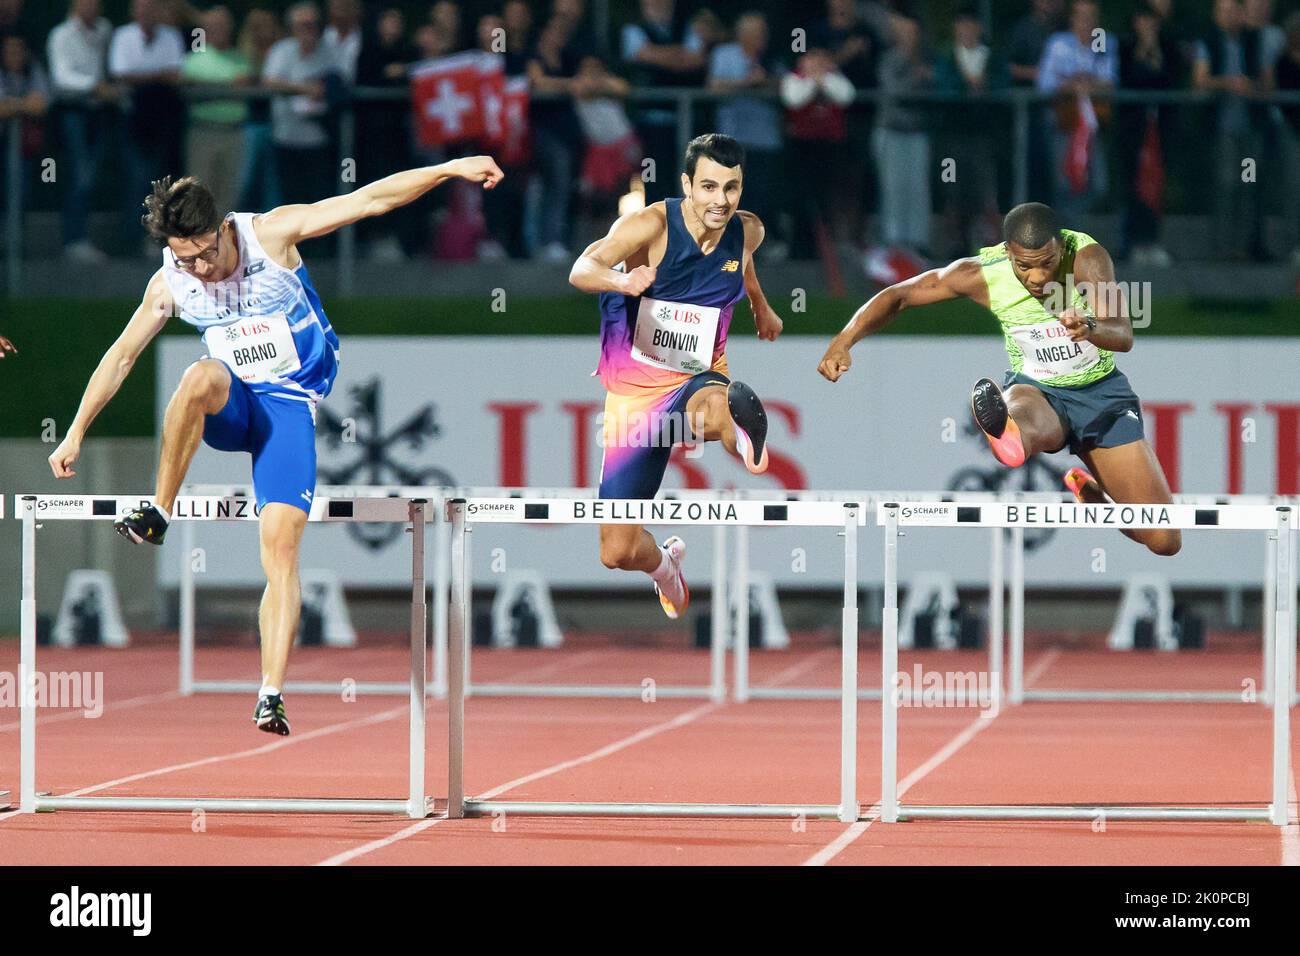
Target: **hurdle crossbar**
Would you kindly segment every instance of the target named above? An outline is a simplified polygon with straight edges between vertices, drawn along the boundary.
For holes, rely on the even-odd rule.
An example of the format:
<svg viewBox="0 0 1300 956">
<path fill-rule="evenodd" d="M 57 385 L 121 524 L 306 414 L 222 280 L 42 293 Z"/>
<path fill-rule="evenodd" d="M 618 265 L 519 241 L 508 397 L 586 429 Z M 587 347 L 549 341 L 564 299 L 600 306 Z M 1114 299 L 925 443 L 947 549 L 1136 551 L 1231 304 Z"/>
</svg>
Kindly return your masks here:
<svg viewBox="0 0 1300 956">
<path fill-rule="evenodd" d="M 146 495 L 15 495 L 15 516 L 22 521 L 22 579 L 20 661 L 20 812 L 31 813 L 41 810 L 103 810 L 251 812 L 290 813 L 393 813 L 418 819 L 428 816 L 432 805 L 425 793 L 426 683 L 425 525 L 433 518 L 427 500 L 420 498 L 315 498 L 307 518 L 311 522 L 366 521 L 408 524 L 412 539 L 412 601 L 410 619 L 410 673 L 406 691 L 410 702 L 408 768 L 408 792 L 405 799 L 144 797 L 52 795 L 36 792 L 37 750 L 35 693 L 27 687 L 36 677 L 36 609 L 37 531 L 45 521 L 110 521 L 154 499 Z M 246 497 L 181 495 L 174 503 L 171 515 L 176 522 L 223 521 L 256 521 L 259 512 L 254 501 Z"/>
<path fill-rule="evenodd" d="M 383 485 L 326 485 L 318 487 L 318 495 L 334 498 L 381 497 L 424 497 L 439 517 L 434 530 L 432 673 L 427 693 L 440 700 L 447 696 L 448 597 L 450 588 L 448 522 L 442 519 L 447 499 L 480 497 L 589 499 L 596 496 L 595 488 L 482 486 L 462 487 Z M 241 693 L 255 691 L 259 685 L 252 681 L 201 680 L 195 677 L 196 612 L 195 579 L 190 558 L 195 544 L 195 524 L 183 524 L 179 585 L 180 693 Z M 470 679 L 472 654 L 465 655 L 467 696 L 506 696 L 576 698 L 625 698 L 641 696 L 640 685 L 574 684 L 475 683 Z M 725 654 L 731 625 L 725 598 L 713 600 L 711 615 L 710 663 L 708 683 L 656 687 L 658 697 L 709 699 L 720 703 L 726 696 Z M 713 595 L 726 595 L 728 527 L 720 525 L 714 527 Z M 252 493 L 248 485 L 191 484 L 184 490 L 197 495 L 246 497 Z M 399 682 L 365 682 L 351 688 L 355 693 L 373 695 L 404 695 L 407 685 Z M 338 682 L 288 682 L 294 694 L 336 695 L 341 691 Z M 662 492 L 661 498 L 689 500 L 706 496 L 699 490 Z"/>
<path fill-rule="evenodd" d="M 496 812 L 555 815 L 784 817 L 799 816 L 855 821 L 860 813 L 856 793 L 857 657 L 857 530 L 866 520 L 859 503 L 767 501 L 743 501 L 725 498 L 684 500 L 644 501 L 578 499 L 473 498 L 448 501 L 451 528 L 452 570 L 449 664 L 449 818 L 488 815 Z M 844 540 L 844 603 L 842 625 L 840 794 L 838 804 L 775 805 L 680 803 L 610 803 L 499 801 L 465 797 L 464 780 L 466 678 L 462 664 L 468 650 L 470 617 L 467 551 L 475 524 L 528 524 L 532 523 L 631 524 L 694 524 L 732 527 L 766 525 L 839 528 Z"/>
<path fill-rule="evenodd" d="M 1004 502 L 972 505 L 935 501 L 885 502 L 877 512 L 877 523 L 884 527 L 886 589 L 883 615 L 882 687 L 892 689 L 882 697 L 882 795 L 879 820 L 889 823 L 926 817 L 976 819 L 1089 819 L 1172 820 L 1266 820 L 1278 826 L 1287 825 L 1290 745 L 1289 713 L 1291 669 L 1284 641 L 1295 634 L 1295 595 L 1293 590 L 1279 586 L 1267 611 L 1275 616 L 1273 669 L 1266 677 L 1273 687 L 1271 803 L 1265 807 L 1140 807 L 1107 805 L 1081 806 L 928 806 L 899 804 L 897 769 L 899 704 L 897 577 L 900 527 L 967 528 L 1001 528 L 1052 527 L 1065 530 L 1085 528 L 1167 528 L 1183 530 L 1240 530 L 1266 532 L 1271 547 L 1270 564 L 1277 581 L 1288 581 L 1292 560 L 1292 533 L 1298 519 L 1295 507 L 1245 504 L 1202 507 L 1188 504 L 1125 505 L 1039 504 Z"/>
</svg>

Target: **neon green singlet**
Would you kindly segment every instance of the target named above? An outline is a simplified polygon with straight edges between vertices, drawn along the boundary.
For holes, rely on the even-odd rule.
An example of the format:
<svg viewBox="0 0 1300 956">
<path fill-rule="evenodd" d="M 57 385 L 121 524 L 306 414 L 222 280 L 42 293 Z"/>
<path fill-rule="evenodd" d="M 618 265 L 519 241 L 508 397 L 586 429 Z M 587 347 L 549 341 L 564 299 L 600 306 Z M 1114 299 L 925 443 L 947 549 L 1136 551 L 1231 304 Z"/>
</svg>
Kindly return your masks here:
<svg viewBox="0 0 1300 956">
<path fill-rule="evenodd" d="M 1111 373 L 1115 367 L 1113 354 L 1086 341 L 1075 343 L 1045 303 L 1033 297 L 1016 276 L 1004 243 L 980 249 L 978 257 L 989 294 L 989 308 L 1000 323 L 1012 369 L 1044 384 L 1059 387 L 1082 387 Z M 1062 229 L 1060 234 L 1064 247 L 1058 275 L 1073 276 L 1075 257 L 1078 251 L 1096 241 L 1089 236 L 1077 231 Z M 1077 289 L 1071 286 L 1071 307 L 1091 315 L 1092 311 Z"/>
</svg>

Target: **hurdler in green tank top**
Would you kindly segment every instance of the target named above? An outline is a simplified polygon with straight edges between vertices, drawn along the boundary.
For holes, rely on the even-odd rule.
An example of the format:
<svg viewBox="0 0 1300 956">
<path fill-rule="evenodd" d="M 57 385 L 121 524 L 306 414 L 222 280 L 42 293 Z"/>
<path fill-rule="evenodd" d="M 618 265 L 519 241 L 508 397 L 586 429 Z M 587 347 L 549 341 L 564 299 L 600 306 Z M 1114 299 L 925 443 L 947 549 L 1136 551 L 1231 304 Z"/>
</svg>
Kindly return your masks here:
<svg viewBox="0 0 1300 956">
<path fill-rule="evenodd" d="M 1012 370 L 1054 387 L 1082 387 L 1111 374 L 1115 367 L 1113 354 L 1086 341 L 1072 342 L 1066 329 L 1044 303 L 1031 295 L 1017 277 L 1005 246 L 999 244 L 980 249 L 978 258 L 989 293 L 989 307 L 1001 325 Z M 1096 242 L 1089 235 L 1063 228 L 1060 234 L 1064 247 L 1058 274 L 1063 282 L 1065 276 L 1073 276 L 1077 251 Z M 1077 288 L 1071 287 L 1071 307 L 1091 316 L 1091 310 Z"/>
</svg>

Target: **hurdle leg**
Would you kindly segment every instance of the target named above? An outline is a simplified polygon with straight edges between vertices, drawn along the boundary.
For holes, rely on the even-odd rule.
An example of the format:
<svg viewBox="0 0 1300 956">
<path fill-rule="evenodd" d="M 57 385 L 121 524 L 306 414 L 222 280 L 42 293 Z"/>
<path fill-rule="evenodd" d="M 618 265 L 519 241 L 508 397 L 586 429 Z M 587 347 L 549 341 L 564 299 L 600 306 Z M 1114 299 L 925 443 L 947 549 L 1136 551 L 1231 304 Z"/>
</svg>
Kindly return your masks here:
<svg viewBox="0 0 1300 956">
<path fill-rule="evenodd" d="M 856 783 L 857 761 L 858 669 L 857 533 L 858 503 L 849 503 L 845 505 L 844 546 L 844 604 L 842 622 L 841 757 L 840 822 L 854 823 L 859 817 Z"/>
<path fill-rule="evenodd" d="M 473 687 L 471 671 L 471 662 L 473 642 L 473 580 L 472 537 L 473 529 L 467 523 L 462 536 L 463 544 L 464 576 L 462 580 L 464 609 L 464 641 L 462 657 L 464 675 L 463 680 L 464 696 L 473 696 Z"/>
<path fill-rule="evenodd" d="M 462 498 L 447 502 L 451 520 L 451 578 L 449 636 L 449 685 L 448 696 L 449 718 L 448 785 L 448 819 L 464 818 L 464 706 L 467 674 L 465 660 L 469 634 L 466 571 L 466 505 Z"/>
<path fill-rule="evenodd" d="M 719 524 L 714 527 L 712 565 L 712 594 L 710 614 L 710 699 L 719 705 L 724 702 L 726 694 L 726 648 L 728 625 L 727 602 L 727 530 L 725 525 Z"/>
<path fill-rule="evenodd" d="M 1005 578 L 1004 530 L 998 526 L 992 529 L 991 545 L 988 619 L 989 659 L 988 667 L 994 707 L 1000 707 L 1003 695 L 1002 669 L 1003 665 Z"/>
<path fill-rule="evenodd" d="M 181 560 L 179 584 L 179 643 L 180 693 L 185 696 L 193 695 L 194 690 L 195 614 L 195 581 L 193 563 L 195 543 L 195 522 L 181 522 Z"/>
<path fill-rule="evenodd" d="M 446 501 L 440 497 L 434 533 L 435 539 L 433 603 L 433 695 L 440 699 L 447 697 L 447 676 L 448 617 L 450 576 L 450 523 L 446 517 Z"/>
<path fill-rule="evenodd" d="M 885 541 L 884 596 L 882 614 L 882 762 L 880 821 L 894 824 L 898 819 L 898 797 L 897 786 L 898 700 L 894 682 L 898 671 L 898 588 L 897 566 L 898 524 L 898 504 L 885 503 Z"/>
<path fill-rule="evenodd" d="M 425 519 L 428 503 L 420 498 L 410 502 L 412 545 L 412 603 L 410 615 L 410 655 L 409 788 L 408 817 L 419 819 L 426 817 L 425 776 L 426 728 L 426 622 L 427 618 L 426 587 L 424 568 L 425 556 Z"/>
<path fill-rule="evenodd" d="M 1023 702 L 1024 636 L 1024 532 L 1022 527 L 1011 528 L 1011 597 L 1010 620 L 1010 703 L 1015 706 Z"/>
<path fill-rule="evenodd" d="M 1294 590 L 1286 585 L 1291 579 L 1291 565 L 1293 561 L 1289 507 L 1278 507 L 1278 528 L 1269 536 L 1274 539 L 1275 551 L 1274 566 L 1277 591 L 1272 612 L 1275 616 L 1275 642 L 1272 679 L 1273 689 L 1273 761 L 1271 822 L 1278 826 L 1287 826 L 1290 776 L 1289 766 L 1291 681 L 1290 658 L 1286 644 L 1295 640 Z"/>
<path fill-rule="evenodd" d="M 21 620 L 19 681 L 20 707 L 20 812 L 33 814 L 36 810 L 36 719 L 34 698 L 36 666 L 36 561 L 35 540 L 36 536 L 35 497 L 27 497 L 22 500 L 22 575 L 20 608 Z"/>
<path fill-rule="evenodd" d="M 1297 538 L 1295 532 L 1289 532 L 1290 554 L 1290 575 L 1288 592 L 1291 610 L 1291 623 L 1287 638 L 1284 644 L 1288 663 L 1288 675 L 1287 684 L 1290 705 L 1294 705 L 1296 701 L 1296 672 L 1297 660 L 1296 607 L 1297 582 L 1296 542 Z"/>
<path fill-rule="evenodd" d="M 1265 542 L 1265 577 L 1261 609 L 1263 664 L 1258 699 L 1261 704 L 1267 706 L 1272 704 L 1272 683 L 1275 637 L 1275 612 L 1277 596 L 1277 564 L 1276 543 L 1269 534 Z"/>
<path fill-rule="evenodd" d="M 749 616 L 748 526 L 738 525 L 736 529 L 736 555 L 733 597 L 734 617 L 733 669 L 733 699 L 738 702 L 746 702 L 749 698 L 748 663 L 750 621 Z"/>
</svg>

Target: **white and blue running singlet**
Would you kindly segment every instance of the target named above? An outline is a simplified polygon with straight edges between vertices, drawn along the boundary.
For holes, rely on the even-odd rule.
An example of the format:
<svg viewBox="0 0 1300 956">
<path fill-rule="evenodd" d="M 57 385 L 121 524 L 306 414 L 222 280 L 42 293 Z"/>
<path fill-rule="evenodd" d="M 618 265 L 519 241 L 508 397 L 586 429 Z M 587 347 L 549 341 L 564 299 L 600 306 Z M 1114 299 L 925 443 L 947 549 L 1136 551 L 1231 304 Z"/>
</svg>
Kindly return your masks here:
<svg viewBox="0 0 1300 956">
<path fill-rule="evenodd" d="M 293 271 L 279 265 L 268 256 L 255 235 L 252 213 L 233 213 L 228 218 L 239 241 L 239 264 L 226 280 L 208 283 L 178 266 L 170 249 L 163 249 L 163 273 L 181 319 L 201 330 L 210 357 L 224 362 L 234 376 L 255 391 L 314 403 L 327 396 L 335 381 L 339 357 L 339 340 L 329 323 L 303 262 Z"/>
</svg>

